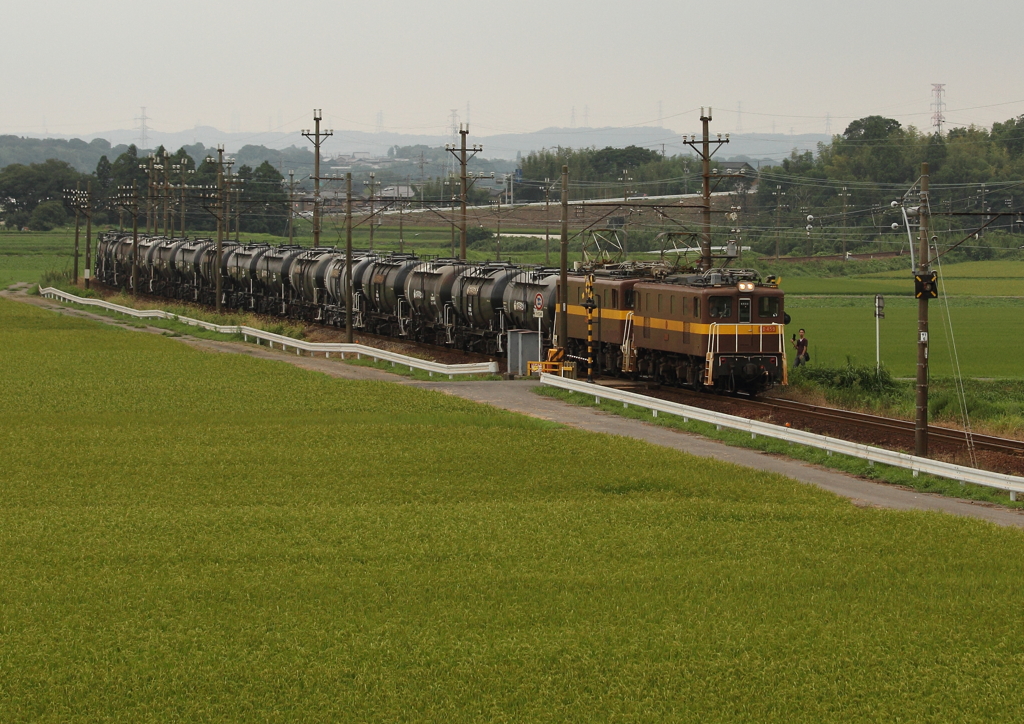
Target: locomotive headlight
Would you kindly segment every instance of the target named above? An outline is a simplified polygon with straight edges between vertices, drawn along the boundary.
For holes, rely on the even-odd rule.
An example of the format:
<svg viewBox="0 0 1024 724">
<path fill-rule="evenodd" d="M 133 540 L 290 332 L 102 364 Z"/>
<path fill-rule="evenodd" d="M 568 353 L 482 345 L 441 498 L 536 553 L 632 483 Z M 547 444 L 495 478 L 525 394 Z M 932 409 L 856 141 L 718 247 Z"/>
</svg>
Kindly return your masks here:
<svg viewBox="0 0 1024 724">
<path fill-rule="evenodd" d="M 754 291 L 754 282 L 739 282 L 738 287 L 739 291 Z"/>
</svg>

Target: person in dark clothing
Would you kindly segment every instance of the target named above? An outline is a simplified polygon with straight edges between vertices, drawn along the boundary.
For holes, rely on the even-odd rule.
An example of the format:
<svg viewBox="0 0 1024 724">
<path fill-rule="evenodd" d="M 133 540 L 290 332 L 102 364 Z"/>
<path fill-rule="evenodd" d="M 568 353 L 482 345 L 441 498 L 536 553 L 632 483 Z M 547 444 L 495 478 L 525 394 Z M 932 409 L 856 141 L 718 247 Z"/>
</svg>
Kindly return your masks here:
<svg viewBox="0 0 1024 724">
<path fill-rule="evenodd" d="M 809 361 L 808 346 L 808 340 L 805 336 L 805 329 L 800 329 L 798 338 L 794 337 L 793 341 L 796 349 L 796 358 L 794 366 L 800 366 L 807 363 Z"/>
</svg>

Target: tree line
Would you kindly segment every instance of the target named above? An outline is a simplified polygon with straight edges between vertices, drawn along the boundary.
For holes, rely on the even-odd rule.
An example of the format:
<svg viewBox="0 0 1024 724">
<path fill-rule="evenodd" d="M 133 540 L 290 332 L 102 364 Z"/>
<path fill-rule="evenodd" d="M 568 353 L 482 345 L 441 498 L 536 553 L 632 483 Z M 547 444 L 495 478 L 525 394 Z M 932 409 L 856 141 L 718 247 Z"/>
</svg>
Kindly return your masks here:
<svg viewBox="0 0 1024 724">
<path fill-rule="evenodd" d="M 64 191 L 78 186 L 84 191 L 91 183 L 94 225 L 131 224 L 130 213 L 118 204 L 116 196 L 134 187 L 140 199 L 139 219 L 145 225 L 146 199 L 149 192 L 148 156 L 140 156 L 136 147 L 131 145 L 111 161 L 105 154 L 100 157 L 93 173 L 81 173 L 66 161 L 50 159 L 42 163 L 10 164 L 0 170 L 0 218 L 7 228 L 45 231 L 66 224 L 73 213 L 64 203 Z M 232 169 L 241 183 L 237 198 L 232 197 L 232 206 L 239 210 L 240 231 L 286 235 L 289 215 L 288 195 L 282 174 L 267 160 L 255 166 L 243 163 Z M 162 145 L 153 151 L 157 162 L 179 167 L 170 171 L 170 199 L 176 220 L 181 196 L 180 185 L 183 179 L 186 186 L 186 228 L 190 230 L 211 230 L 216 228 L 213 201 L 200 196 L 211 193 L 199 187 L 217 187 L 217 164 L 202 157 L 198 161 L 188 152 L 195 147 L 183 147 L 167 155 Z M 163 185 L 156 189 L 158 215 L 163 213 Z"/>
</svg>

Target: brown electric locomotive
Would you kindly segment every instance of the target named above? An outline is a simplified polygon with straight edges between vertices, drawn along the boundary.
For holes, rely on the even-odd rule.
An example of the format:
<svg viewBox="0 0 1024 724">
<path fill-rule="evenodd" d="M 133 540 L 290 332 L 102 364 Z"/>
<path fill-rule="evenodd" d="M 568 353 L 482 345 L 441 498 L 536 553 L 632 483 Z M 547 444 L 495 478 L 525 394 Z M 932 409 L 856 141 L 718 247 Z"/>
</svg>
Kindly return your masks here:
<svg viewBox="0 0 1024 724">
<path fill-rule="evenodd" d="M 773 276 L 764 281 L 754 270 L 717 269 L 695 274 L 669 274 L 661 278 L 600 269 L 593 274 L 592 345 L 596 373 L 628 373 L 667 384 L 711 388 L 717 391 L 757 393 L 787 380 L 784 297 Z M 586 275 L 574 274 L 568 278 L 568 353 L 586 366 L 587 348 Z"/>
</svg>

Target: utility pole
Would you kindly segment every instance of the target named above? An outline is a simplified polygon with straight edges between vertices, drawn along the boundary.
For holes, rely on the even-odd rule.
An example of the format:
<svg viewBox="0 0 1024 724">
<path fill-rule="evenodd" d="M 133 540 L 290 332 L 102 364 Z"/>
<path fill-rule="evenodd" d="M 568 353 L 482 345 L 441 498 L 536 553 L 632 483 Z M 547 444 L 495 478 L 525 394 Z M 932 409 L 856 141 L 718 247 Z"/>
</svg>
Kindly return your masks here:
<svg viewBox="0 0 1024 724">
<path fill-rule="evenodd" d="M 127 191 L 127 187 L 123 186 L 119 187 L 119 192 L 116 197 L 116 202 L 119 207 L 131 213 L 133 229 L 132 228 L 133 240 L 131 257 L 132 261 L 131 280 L 131 290 L 133 297 L 137 295 L 138 267 L 138 228 L 139 202 L 137 190 L 137 182 L 133 180 L 130 195 Z"/>
<path fill-rule="evenodd" d="M 545 266 L 550 266 L 550 250 L 549 246 L 550 238 L 549 228 L 550 224 L 549 209 L 550 178 L 546 177 L 544 189 L 545 195 Z"/>
<path fill-rule="evenodd" d="M 720 133 L 717 140 L 711 140 L 709 134 L 709 123 L 712 119 L 712 110 L 709 106 L 706 112 L 702 106 L 700 119 L 702 123 L 702 137 L 699 150 L 697 141 L 692 135 L 688 141 L 684 137 L 684 142 L 696 151 L 702 160 L 702 230 L 700 242 L 701 250 L 701 256 L 700 269 L 705 270 L 710 269 L 712 265 L 711 242 L 711 176 L 710 161 L 713 155 L 720 149 L 722 145 L 729 142 L 728 136 L 723 140 Z M 710 151 L 711 143 L 717 144 L 715 150 Z"/>
<path fill-rule="evenodd" d="M 80 212 L 78 206 L 80 190 L 80 182 L 76 184 L 75 196 L 76 202 L 74 206 L 75 214 L 75 230 L 74 253 L 73 278 L 73 284 L 77 285 L 79 273 L 79 241 L 80 219 Z"/>
<path fill-rule="evenodd" d="M 352 261 L 352 179 L 351 172 L 346 172 L 346 278 L 347 282 L 346 297 L 346 342 L 353 343 L 353 320 L 352 316 L 353 296 Z"/>
<path fill-rule="evenodd" d="M 314 116 L 315 130 L 312 132 L 307 129 L 302 131 L 302 135 L 313 142 L 315 155 L 314 162 L 314 197 L 313 220 L 313 247 L 319 247 L 320 233 L 320 149 L 324 140 L 334 134 L 332 130 L 321 131 L 320 126 L 322 115 L 322 109 L 314 109 Z"/>
<path fill-rule="evenodd" d="M 401 189 L 398 187 L 396 194 L 398 204 L 399 216 L 399 252 L 404 254 L 404 223 L 403 210 L 404 202 Z M 407 175 L 407 189 L 411 189 L 410 183 L 410 179 Z"/>
<path fill-rule="evenodd" d="M 294 233 L 294 170 L 290 170 L 288 174 L 289 178 L 289 194 L 288 198 L 289 216 L 288 225 L 289 245 L 293 245 Z"/>
<path fill-rule="evenodd" d="M 154 155 L 150 154 L 146 164 L 139 164 L 139 170 L 145 170 L 147 174 L 147 193 L 146 216 L 146 234 L 150 233 L 153 222 L 153 185 L 154 163 Z"/>
<path fill-rule="evenodd" d="M 374 241 L 375 209 L 374 200 L 375 202 L 375 188 L 381 184 L 375 181 L 375 172 L 370 172 L 370 182 L 364 182 L 364 186 L 368 186 L 370 191 L 369 199 L 370 205 L 369 228 L 369 249 L 373 250 Z"/>
<path fill-rule="evenodd" d="M 918 349 L 916 389 L 915 440 L 915 456 L 928 457 L 928 406 L 929 384 L 928 355 L 929 348 L 928 301 L 933 290 L 929 288 L 918 292 Z M 921 194 L 919 212 L 919 238 L 918 279 L 930 279 L 929 242 L 929 165 L 925 161 L 921 167 Z"/>
<path fill-rule="evenodd" d="M 480 146 L 474 144 L 471 148 L 467 148 L 467 138 L 469 131 L 469 124 L 460 124 L 459 132 L 461 137 L 461 147 L 456 149 L 450 144 L 445 148 L 460 161 L 461 195 L 460 259 L 465 260 L 467 249 L 467 195 L 468 189 L 467 166 L 468 160 L 484 149 Z"/>
<path fill-rule="evenodd" d="M 779 261 L 780 255 L 780 244 L 781 222 L 782 197 L 786 195 L 782 189 L 781 185 L 776 185 L 776 191 L 772 194 L 776 197 L 777 205 L 776 203 L 775 234 L 775 259 Z"/>
<path fill-rule="evenodd" d="M 838 195 L 842 198 L 843 209 L 842 216 L 843 223 L 842 242 L 842 247 L 843 261 L 846 262 L 847 248 L 847 238 L 846 234 L 847 224 L 847 218 L 848 200 L 850 195 L 847 191 L 847 187 L 843 186 L 841 191 Z"/>
<path fill-rule="evenodd" d="M 568 282 L 567 277 L 568 251 L 568 166 L 563 164 L 561 179 L 561 228 L 560 251 L 560 298 L 558 308 L 559 321 L 558 330 L 558 343 L 554 346 L 565 348 L 568 340 L 567 325 Z"/>
<path fill-rule="evenodd" d="M 87 186 L 85 199 L 86 233 L 86 245 L 85 260 L 84 279 L 85 289 L 90 289 L 91 267 L 91 221 L 92 211 L 91 182 L 87 182 Z"/>
<path fill-rule="evenodd" d="M 180 227 L 181 237 L 185 239 L 186 231 L 186 214 L 187 210 L 186 201 L 186 195 L 187 185 L 186 183 L 187 175 L 196 173 L 194 169 L 188 169 L 187 157 L 183 157 L 179 166 L 181 174 L 181 189 Z"/>
<path fill-rule="evenodd" d="M 214 271 L 216 300 L 215 307 L 218 315 L 221 311 L 222 279 L 221 276 L 222 252 L 226 206 L 225 197 L 225 188 L 223 168 L 224 160 L 224 145 L 218 145 L 217 174 L 218 207 L 217 220 L 217 237 L 215 262 L 216 266 Z"/>
<path fill-rule="evenodd" d="M 169 176 L 171 169 L 170 159 L 169 155 L 165 150 L 163 154 L 163 160 L 160 167 L 162 171 L 163 181 L 163 195 L 164 211 L 163 228 L 164 234 L 173 237 L 173 230 L 170 226 L 170 185 Z"/>
</svg>

